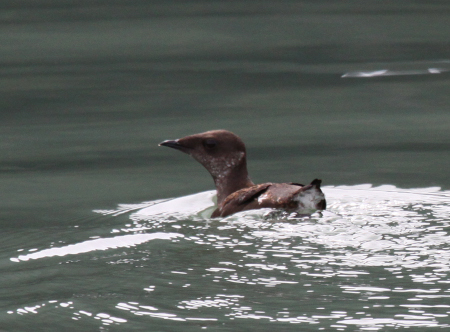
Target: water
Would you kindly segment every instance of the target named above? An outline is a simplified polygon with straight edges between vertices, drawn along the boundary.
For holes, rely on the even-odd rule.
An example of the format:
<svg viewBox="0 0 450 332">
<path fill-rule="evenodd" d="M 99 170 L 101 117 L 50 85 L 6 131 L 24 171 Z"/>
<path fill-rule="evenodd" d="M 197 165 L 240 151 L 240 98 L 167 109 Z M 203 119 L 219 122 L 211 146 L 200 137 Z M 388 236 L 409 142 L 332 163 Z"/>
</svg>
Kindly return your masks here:
<svg viewBox="0 0 450 332">
<path fill-rule="evenodd" d="M 207 2 L 89 2 L 63 5 L 55 1 L 21 3 L 5 2 L 0 5 L 1 77 L 0 207 L 1 250 L 0 331 L 46 330 L 88 331 L 173 330 L 346 330 L 441 329 L 450 325 L 448 229 L 450 200 L 449 113 L 448 5 L 442 2 L 405 4 L 387 1 L 372 4 L 316 2 Z M 266 211 L 244 213 L 219 220 L 208 219 L 213 197 L 211 179 L 201 167 L 185 155 L 156 146 L 160 141 L 220 127 L 239 133 L 248 147 L 250 175 L 255 182 L 276 181 L 306 182 L 318 177 L 324 181 L 329 208 L 325 213 L 300 220 Z"/>
<path fill-rule="evenodd" d="M 39 287 L 30 287 L 41 301 L 8 311 L 6 320 L 25 327 L 32 323 L 42 326 L 55 314 L 64 326 L 118 330 L 149 327 L 155 330 L 173 329 L 194 330 L 201 328 L 217 330 L 246 329 L 264 329 L 269 322 L 287 328 L 287 324 L 302 324 L 302 329 L 339 329 L 382 330 L 403 327 L 449 327 L 450 295 L 447 288 L 450 257 L 447 247 L 450 240 L 449 233 L 450 191 L 440 191 L 437 187 L 406 190 L 390 186 L 374 187 L 362 185 L 323 188 L 330 202 L 329 211 L 300 219 L 266 210 L 262 211 L 248 211 L 222 219 L 211 220 L 204 214 L 214 206 L 214 190 L 172 200 L 120 205 L 117 209 L 94 211 L 107 217 L 107 225 L 87 233 L 76 226 L 71 233 L 85 238 L 77 243 L 52 242 L 47 249 L 21 249 L 11 259 L 16 273 L 21 276 L 15 283 L 29 283 L 39 276 Z"/>
</svg>

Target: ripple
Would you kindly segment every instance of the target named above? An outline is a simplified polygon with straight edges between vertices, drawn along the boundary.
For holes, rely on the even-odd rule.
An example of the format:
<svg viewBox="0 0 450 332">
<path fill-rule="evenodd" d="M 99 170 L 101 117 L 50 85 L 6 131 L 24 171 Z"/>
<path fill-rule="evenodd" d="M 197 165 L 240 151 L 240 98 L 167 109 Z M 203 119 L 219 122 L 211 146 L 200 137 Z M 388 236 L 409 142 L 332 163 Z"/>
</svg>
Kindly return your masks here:
<svg viewBox="0 0 450 332">
<path fill-rule="evenodd" d="M 377 187 L 364 184 L 356 186 L 323 187 L 329 203 L 328 211 L 303 217 L 267 209 L 246 211 L 221 219 L 207 218 L 214 207 L 214 191 L 200 193 L 179 198 L 132 204 L 122 204 L 115 210 L 97 212 L 121 220 L 110 229 L 110 237 L 94 234 L 82 242 L 47 249 L 25 248 L 12 261 L 24 263 L 31 260 L 109 250 L 115 253 L 106 257 L 104 264 L 117 268 L 126 263 L 125 271 L 134 271 L 127 274 L 134 291 L 113 296 L 121 298 L 111 307 L 95 311 L 78 298 L 56 302 L 52 308 L 46 303 L 28 304 L 7 313 L 30 316 L 39 315 L 46 310 L 69 310 L 74 320 L 93 320 L 105 325 L 126 325 L 137 320 L 145 326 L 156 320 L 188 325 L 197 323 L 201 326 L 220 326 L 238 320 L 252 328 L 265 328 L 267 323 L 313 325 L 324 329 L 342 330 L 356 328 L 360 330 L 381 330 L 392 328 L 448 327 L 450 270 L 450 219 L 450 192 L 435 188 L 403 189 L 388 185 Z M 157 246 L 135 246 L 157 239 L 169 240 L 163 250 Z"/>
<path fill-rule="evenodd" d="M 79 243 L 69 245 L 62 247 L 51 248 L 33 252 L 33 253 L 25 255 L 21 255 L 17 256 L 9 259 L 14 262 L 27 261 L 31 259 L 37 259 L 56 256 L 74 255 L 93 251 L 127 247 L 133 246 L 153 240 L 158 239 L 169 240 L 178 237 L 183 237 L 183 235 L 175 233 L 150 233 L 148 234 L 140 234 L 124 235 L 108 238 L 104 238 L 89 240 Z"/>
</svg>

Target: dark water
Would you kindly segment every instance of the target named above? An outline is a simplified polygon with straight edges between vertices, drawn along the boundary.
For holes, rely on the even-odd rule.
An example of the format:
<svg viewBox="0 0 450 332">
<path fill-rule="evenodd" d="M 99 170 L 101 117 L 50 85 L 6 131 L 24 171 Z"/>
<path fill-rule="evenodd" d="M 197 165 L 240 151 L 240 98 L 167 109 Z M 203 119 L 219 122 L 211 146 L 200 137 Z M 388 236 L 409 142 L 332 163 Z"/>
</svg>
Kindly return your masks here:
<svg viewBox="0 0 450 332">
<path fill-rule="evenodd" d="M 0 4 L 0 185 L 1 272 L 0 309 L 0 331 L 46 330 L 86 331 L 175 330 L 375 330 L 440 328 L 449 327 L 449 232 L 450 50 L 448 20 L 450 5 L 445 1 L 410 2 L 302 1 L 255 2 L 251 1 L 83 1 L 68 3 L 49 1 L 5 1 Z M 254 182 L 275 181 L 305 182 L 319 176 L 325 182 L 330 214 L 306 220 L 287 220 L 252 214 L 214 221 L 175 202 L 164 206 L 166 213 L 135 214 L 140 208 L 152 205 L 154 200 L 177 197 L 212 189 L 212 181 L 201 167 L 186 156 L 157 146 L 162 140 L 217 128 L 229 129 L 240 135 L 247 144 L 250 173 Z"/>
</svg>

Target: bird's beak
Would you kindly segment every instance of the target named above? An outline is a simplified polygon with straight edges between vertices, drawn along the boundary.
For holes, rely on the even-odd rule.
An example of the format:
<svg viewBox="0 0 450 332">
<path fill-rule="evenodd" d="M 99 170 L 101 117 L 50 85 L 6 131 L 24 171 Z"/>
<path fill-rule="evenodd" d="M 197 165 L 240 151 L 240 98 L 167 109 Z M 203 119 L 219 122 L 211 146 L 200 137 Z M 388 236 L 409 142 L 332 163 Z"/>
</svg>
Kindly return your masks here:
<svg viewBox="0 0 450 332">
<path fill-rule="evenodd" d="M 179 140 L 178 139 L 176 140 L 167 140 L 160 143 L 159 142 L 159 146 L 165 146 L 176 149 L 189 154 L 189 152 L 190 148 L 180 144 Z"/>
</svg>

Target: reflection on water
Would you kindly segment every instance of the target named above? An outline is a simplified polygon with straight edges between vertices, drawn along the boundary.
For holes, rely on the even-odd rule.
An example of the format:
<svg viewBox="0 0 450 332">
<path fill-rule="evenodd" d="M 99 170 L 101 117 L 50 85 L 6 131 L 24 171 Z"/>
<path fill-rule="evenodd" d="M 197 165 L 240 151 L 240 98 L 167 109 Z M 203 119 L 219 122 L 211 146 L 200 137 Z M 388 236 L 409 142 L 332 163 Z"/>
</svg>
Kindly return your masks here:
<svg viewBox="0 0 450 332">
<path fill-rule="evenodd" d="M 67 263 L 101 258 L 101 251 L 108 251 L 107 265 L 145 268 L 147 274 L 155 263 L 161 270 L 151 278 L 134 279 L 133 292 L 142 294 L 135 300 L 123 293 L 117 293 L 114 307 L 99 313 L 88 310 L 87 303 L 76 296 L 68 301 L 54 300 L 8 311 L 10 315 L 47 314 L 56 310 L 65 310 L 72 319 L 81 321 L 92 320 L 101 325 L 123 325 L 168 320 L 182 324 L 196 322 L 204 327 L 231 324 L 234 320 L 272 323 L 317 324 L 318 328 L 343 330 L 356 326 L 363 330 L 384 330 L 390 327 L 449 327 L 448 318 L 450 311 L 448 284 L 450 267 L 449 237 L 450 191 L 441 191 L 437 188 L 404 189 L 388 186 L 359 185 L 323 188 L 329 202 L 329 211 L 300 219 L 270 210 L 247 211 L 221 219 L 209 219 L 202 216 L 213 204 L 214 191 L 206 192 L 170 200 L 162 200 L 133 205 L 121 205 L 115 210 L 100 210 L 96 211 L 113 219 L 127 214 L 132 221 L 110 230 L 111 237 L 92 239 L 62 247 L 45 249 L 10 258 L 18 264 L 29 264 L 30 260 L 48 259 L 55 256 L 72 256 Z M 157 240 L 168 241 L 162 260 L 156 260 L 154 251 L 149 251 L 148 242 Z M 65 258 L 57 258 L 62 264 Z"/>
<path fill-rule="evenodd" d="M 448 71 L 447 69 L 429 68 L 426 70 L 415 70 L 395 71 L 391 71 L 386 69 L 374 71 L 366 72 L 349 72 L 342 75 L 343 78 L 348 77 L 366 77 L 389 76 L 393 76 L 412 75 L 416 75 L 439 74 Z"/>
<path fill-rule="evenodd" d="M 170 239 L 181 236 L 181 234 L 171 233 L 150 233 L 148 234 L 141 234 L 123 235 L 110 238 L 104 238 L 89 240 L 80 243 L 68 245 L 69 246 L 63 247 L 51 248 L 25 255 L 21 255 L 16 258 L 11 258 L 11 261 L 17 262 L 22 261 L 26 261 L 30 259 L 37 259 L 47 257 L 73 255 L 98 250 L 105 250 L 115 248 L 128 247 L 133 246 L 156 239 Z M 116 229 L 111 232 L 118 232 Z"/>
<path fill-rule="evenodd" d="M 273 329 L 324 330 L 385 330 L 402 328 L 447 327 L 449 319 L 449 192 L 427 187 L 438 186 L 449 189 L 449 106 L 448 1 L 402 3 L 390 0 L 355 6 L 355 1 L 185 1 L 70 1 L 38 1 L 2 2 L 0 20 L 1 141 L 0 146 L 0 229 L 2 236 L 0 306 L 0 329 L 7 331 L 53 330 L 76 331 L 175 331 L 249 331 Z M 254 181 L 285 182 L 320 177 L 328 184 L 389 183 L 403 188 L 420 187 L 416 190 L 372 186 L 326 187 L 330 208 L 321 215 L 300 219 L 271 211 L 248 212 L 220 220 L 209 220 L 214 194 L 209 192 L 179 198 L 116 206 L 117 202 L 136 202 L 206 190 L 213 182 L 193 161 L 161 151 L 156 144 L 164 139 L 222 127 L 240 134 L 248 145 L 249 167 Z"/>
</svg>

